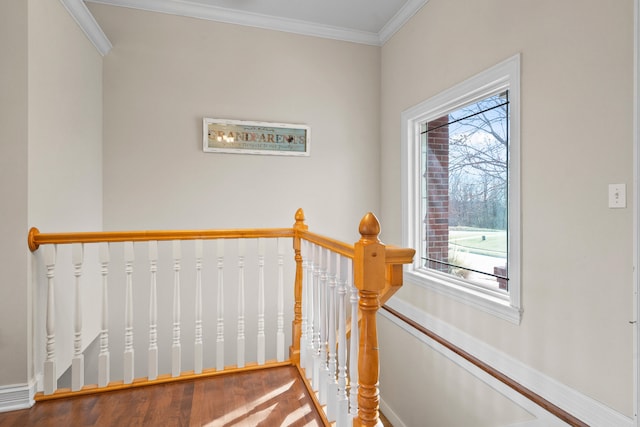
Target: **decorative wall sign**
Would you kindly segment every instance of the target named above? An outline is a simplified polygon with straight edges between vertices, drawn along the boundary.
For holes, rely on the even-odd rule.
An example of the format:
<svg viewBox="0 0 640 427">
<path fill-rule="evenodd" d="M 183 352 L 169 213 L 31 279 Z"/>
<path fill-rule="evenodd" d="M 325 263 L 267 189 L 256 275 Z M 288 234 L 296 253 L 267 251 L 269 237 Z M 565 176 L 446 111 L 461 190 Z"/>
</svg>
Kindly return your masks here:
<svg viewBox="0 0 640 427">
<path fill-rule="evenodd" d="M 301 156 L 308 156 L 310 152 L 310 127 L 305 125 L 286 124 L 218 119 L 203 118 L 203 151 L 208 152 L 274 155 Z"/>
</svg>

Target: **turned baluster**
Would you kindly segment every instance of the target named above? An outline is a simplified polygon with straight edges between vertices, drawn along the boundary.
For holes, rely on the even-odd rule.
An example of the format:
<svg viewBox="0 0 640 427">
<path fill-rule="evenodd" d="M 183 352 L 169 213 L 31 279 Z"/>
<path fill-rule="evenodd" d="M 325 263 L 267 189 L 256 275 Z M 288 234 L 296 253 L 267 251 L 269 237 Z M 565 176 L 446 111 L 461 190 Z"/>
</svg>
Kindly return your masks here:
<svg viewBox="0 0 640 427">
<path fill-rule="evenodd" d="M 123 384 L 132 384 L 134 377 L 134 358 L 133 335 L 133 275 L 134 247 L 133 242 L 124 242 L 124 253 L 126 280 L 125 299 L 125 336 L 123 380 Z"/>
<path fill-rule="evenodd" d="M 318 395 L 320 404 L 327 405 L 327 381 L 328 377 L 327 354 L 327 339 L 328 333 L 327 329 L 328 317 L 328 274 L 329 252 L 327 248 L 322 248 L 320 261 L 321 265 L 319 292 L 318 294 L 320 303 L 319 307 L 320 319 L 319 358 L 318 382 L 316 385 L 319 391 Z"/>
<path fill-rule="evenodd" d="M 337 359 L 338 363 L 337 384 L 337 409 L 336 426 L 339 427 L 347 426 L 349 421 L 348 404 L 349 406 L 346 387 L 347 383 L 347 341 L 346 324 L 347 302 L 347 276 L 350 270 L 349 266 L 351 261 L 345 257 L 339 256 L 338 281 L 337 299 L 338 305 L 338 350 Z"/>
<path fill-rule="evenodd" d="M 195 306 L 195 331 L 194 354 L 194 372 L 199 375 L 203 370 L 203 339 L 202 316 L 202 269 L 203 247 L 203 241 L 198 238 L 195 242 L 196 273 Z"/>
<path fill-rule="evenodd" d="M 43 383 L 45 395 L 53 394 L 57 387 L 57 379 L 55 349 L 55 288 L 54 283 L 55 275 L 56 249 L 56 245 L 46 245 L 44 253 L 44 259 L 47 271 L 47 280 L 48 284 L 46 316 L 46 358 L 44 364 Z"/>
<path fill-rule="evenodd" d="M 75 287 L 74 345 L 74 355 L 72 359 L 72 391 L 80 391 L 84 385 L 84 358 L 82 346 L 82 309 L 81 286 L 81 281 L 84 250 L 83 244 L 72 244 L 72 262 L 74 267 Z"/>
<path fill-rule="evenodd" d="M 257 243 L 258 245 L 258 322 L 257 345 L 257 361 L 258 365 L 263 365 L 265 361 L 265 290 L 264 273 L 265 243 L 263 238 L 259 238 Z"/>
<path fill-rule="evenodd" d="M 148 241 L 148 254 L 150 266 L 150 285 L 149 308 L 149 338 L 148 361 L 148 380 L 156 380 L 158 376 L 158 357 L 157 334 L 157 272 L 158 250 L 158 245 L 157 241 Z"/>
<path fill-rule="evenodd" d="M 108 265 L 110 260 L 109 243 L 100 243 L 99 250 L 99 257 L 101 266 L 102 284 L 102 299 L 101 318 L 100 349 L 98 359 L 98 387 L 106 387 L 110 380 L 110 364 L 108 322 Z"/>
<path fill-rule="evenodd" d="M 181 241 L 173 241 L 174 277 L 173 308 L 173 323 L 172 356 L 172 376 L 176 377 L 180 376 L 181 370 L 181 285 L 180 281 L 181 259 Z"/>
<path fill-rule="evenodd" d="M 245 243 L 244 239 L 238 239 L 238 269 L 239 273 L 238 286 L 238 307 L 237 330 L 237 367 L 241 368 L 245 366 L 245 281 L 244 283 L 245 275 L 244 269 L 245 249 Z"/>
<path fill-rule="evenodd" d="M 316 322 L 315 317 L 319 315 L 316 310 L 316 291 L 318 286 L 319 274 L 319 266 L 317 262 L 317 256 L 319 249 L 317 245 L 310 243 L 309 259 L 310 268 L 308 280 L 308 292 L 307 307 L 308 311 L 307 328 L 307 334 L 306 367 L 306 376 L 311 381 L 313 377 L 316 343 Z"/>
<path fill-rule="evenodd" d="M 277 248 L 278 280 L 277 303 L 277 331 L 276 335 L 277 357 L 277 361 L 281 362 L 285 360 L 285 345 L 284 322 L 284 245 L 282 239 L 278 238 L 277 241 Z"/>
<path fill-rule="evenodd" d="M 338 389 L 337 391 L 336 370 L 337 369 L 336 362 L 336 293 L 338 266 L 338 254 L 334 252 L 329 252 L 328 286 L 328 308 L 327 306 L 328 318 L 327 324 L 328 332 L 327 336 L 328 344 L 327 348 L 328 356 L 328 360 L 326 373 L 327 377 L 327 417 L 331 420 L 336 420 Z"/>
<path fill-rule="evenodd" d="M 314 265 L 313 288 L 313 326 L 312 343 L 313 347 L 312 352 L 313 365 L 311 382 L 315 390 L 318 390 L 319 382 L 321 361 L 320 356 L 321 348 L 321 304 L 320 300 L 321 292 L 321 288 L 320 281 L 322 276 L 320 262 L 320 256 L 322 248 L 314 244 Z"/>
<path fill-rule="evenodd" d="M 217 276 L 218 280 L 217 297 L 217 322 L 216 355 L 216 370 L 220 371 L 224 369 L 224 249 L 225 243 L 224 239 L 218 239 L 217 244 Z"/>
</svg>

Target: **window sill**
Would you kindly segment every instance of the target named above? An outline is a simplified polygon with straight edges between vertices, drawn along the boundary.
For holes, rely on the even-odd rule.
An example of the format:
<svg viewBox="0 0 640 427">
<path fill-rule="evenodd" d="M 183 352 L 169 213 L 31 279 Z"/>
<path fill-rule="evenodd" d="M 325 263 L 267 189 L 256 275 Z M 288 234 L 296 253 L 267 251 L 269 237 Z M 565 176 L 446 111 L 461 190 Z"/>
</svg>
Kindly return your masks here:
<svg viewBox="0 0 640 427">
<path fill-rule="evenodd" d="M 511 305 L 508 295 L 498 291 L 494 291 L 475 286 L 463 280 L 457 280 L 451 277 L 415 270 L 407 270 L 405 273 L 405 280 L 409 283 L 447 296 L 457 301 L 471 306 L 505 320 L 515 324 L 520 324 L 522 311 L 519 307 L 515 307 Z"/>
</svg>

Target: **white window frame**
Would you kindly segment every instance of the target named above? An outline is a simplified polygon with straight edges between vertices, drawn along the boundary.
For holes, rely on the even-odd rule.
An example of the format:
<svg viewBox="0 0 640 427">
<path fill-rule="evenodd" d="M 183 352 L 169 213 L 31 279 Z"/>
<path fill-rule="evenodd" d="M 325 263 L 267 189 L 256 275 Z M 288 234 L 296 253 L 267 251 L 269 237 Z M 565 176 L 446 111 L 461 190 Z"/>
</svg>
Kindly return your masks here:
<svg viewBox="0 0 640 427">
<path fill-rule="evenodd" d="M 427 269 L 423 266 L 421 256 L 416 256 L 414 263 L 406 267 L 405 276 L 408 282 L 446 295 L 516 324 L 520 323 L 522 313 L 521 300 L 521 282 L 520 259 L 521 246 L 520 171 L 520 53 L 425 101 L 406 110 L 401 114 L 402 144 L 403 245 L 407 247 L 420 248 L 424 233 L 423 219 L 420 214 L 421 195 L 420 150 L 420 124 L 440 117 L 470 103 L 475 102 L 501 91 L 508 89 L 510 103 L 508 185 L 508 245 L 509 251 L 507 259 L 509 282 L 508 292 L 485 289 L 467 280 Z"/>
</svg>

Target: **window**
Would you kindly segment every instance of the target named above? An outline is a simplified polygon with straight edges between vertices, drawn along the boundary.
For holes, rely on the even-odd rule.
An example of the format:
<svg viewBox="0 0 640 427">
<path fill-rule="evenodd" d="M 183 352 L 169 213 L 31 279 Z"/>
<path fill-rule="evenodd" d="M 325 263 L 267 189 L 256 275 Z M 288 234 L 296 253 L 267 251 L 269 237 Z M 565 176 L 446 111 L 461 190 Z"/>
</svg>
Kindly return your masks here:
<svg viewBox="0 0 640 427">
<path fill-rule="evenodd" d="M 404 244 L 417 249 L 416 257 L 407 274 L 410 281 L 472 304 L 516 323 L 520 322 L 520 279 L 519 126 L 519 55 L 518 55 L 402 113 L 403 139 L 403 159 Z"/>
</svg>

